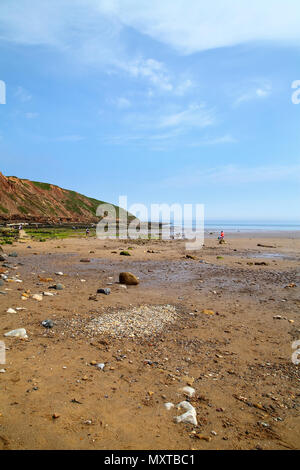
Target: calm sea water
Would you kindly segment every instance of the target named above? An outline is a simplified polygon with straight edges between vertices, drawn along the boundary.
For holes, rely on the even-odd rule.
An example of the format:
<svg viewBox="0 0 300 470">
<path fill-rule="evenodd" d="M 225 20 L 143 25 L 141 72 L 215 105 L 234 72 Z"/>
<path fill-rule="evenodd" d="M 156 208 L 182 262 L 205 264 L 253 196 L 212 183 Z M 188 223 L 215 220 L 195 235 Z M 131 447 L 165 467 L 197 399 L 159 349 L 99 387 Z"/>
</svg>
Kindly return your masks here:
<svg viewBox="0 0 300 470">
<path fill-rule="evenodd" d="M 252 221 L 236 221 L 214 220 L 208 220 L 204 222 L 205 231 L 219 231 L 224 230 L 224 232 L 240 232 L 263 231 L 300 231 L 300 221 L 296 222 L 284 222 L 276 221 L 272 222 Z M 195 221 L 185 225 L 185 229 L 195 229 L 196 225 Z M 175 222 L 173 227 L 179 227 L 181 224 Z"/>
</svg>

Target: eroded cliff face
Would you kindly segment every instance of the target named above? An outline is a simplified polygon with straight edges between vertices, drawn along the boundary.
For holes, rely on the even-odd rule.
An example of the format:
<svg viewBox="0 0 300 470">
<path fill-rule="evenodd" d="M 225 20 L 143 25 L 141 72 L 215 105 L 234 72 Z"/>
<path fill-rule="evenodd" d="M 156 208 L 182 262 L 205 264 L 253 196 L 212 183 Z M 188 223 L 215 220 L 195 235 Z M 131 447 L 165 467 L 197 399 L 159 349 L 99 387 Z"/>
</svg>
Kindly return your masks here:
<svg viewBox="0 0 300 470">
<path fill-rule="evenodd" d="M 36 182 L 15 177 L 6 177 L 0 171 L 0 221 L 14 221 L 18 220 L 40 222 L 58 223 L 59 222 L 97 222 L 96 209 L 102 202 L 95 199 L 84 196 L 76 192 L 64 189 L 52 184 Z"/>
</svg>

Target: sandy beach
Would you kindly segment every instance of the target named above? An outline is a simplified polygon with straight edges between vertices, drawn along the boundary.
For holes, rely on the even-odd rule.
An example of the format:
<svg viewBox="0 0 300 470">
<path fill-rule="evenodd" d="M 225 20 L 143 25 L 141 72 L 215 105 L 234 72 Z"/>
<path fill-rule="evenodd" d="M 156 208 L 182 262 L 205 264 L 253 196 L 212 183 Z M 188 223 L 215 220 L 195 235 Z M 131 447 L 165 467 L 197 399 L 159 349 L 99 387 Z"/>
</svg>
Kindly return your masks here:
<svg viewBox="0 0 300 470">
<path fill-rule="evenodd" d="M 299 366 L 292 361 L 292 343 L 300 339 L 300 232 L 263 233 L 228 234 L 225 245 L 220 245 L 215 235 L 206 236 L 204 249 L 196 252 L 186 251 L 183 240 L 157 241 L 99 240 L 92 238 L 53 240 L 42 243 L 30 240 L 22 240 L 2 249 L 7 255 L 14 251 L 19 256 L 6 258 L 0 264 L 1 273 L 7 277 L 0 288 L 1 316 L 0 340 L 5 341 L 7 363 L 0 365 L 0 449 L 300 449 L 299 385 L 300 377 Z M 193 405 L 197 415 L 197 425 L 174 422 L 174 418 L 182 413 L 176 406 L 167 411 L 165 403 L 177 404 L 186 399 Z M 119 273 L 129 271 L 139 278 L 139 286 L 125 286 L 119 284 Z M 26 328 L 28 339 L 3 337 L 5 333 L 16 328 Z M 186 397 L 182 388 L 188 386 L 195 390 L 195 396 Z M 50 318 L 55 325 L 46 329 L 40 322 Z M 100 288 L 110 288 L 109 296 L 96 292 Z M 58 283 L 64 284 L 62 291 L 51 288 Z M 34 300 L 33 294 L 42 295 L 42 300 Z M 119 255 L 122 250 L 127 250 L 130 256 Z M 6 313 L 11 307 L 16 313 Z"/>
</svg>

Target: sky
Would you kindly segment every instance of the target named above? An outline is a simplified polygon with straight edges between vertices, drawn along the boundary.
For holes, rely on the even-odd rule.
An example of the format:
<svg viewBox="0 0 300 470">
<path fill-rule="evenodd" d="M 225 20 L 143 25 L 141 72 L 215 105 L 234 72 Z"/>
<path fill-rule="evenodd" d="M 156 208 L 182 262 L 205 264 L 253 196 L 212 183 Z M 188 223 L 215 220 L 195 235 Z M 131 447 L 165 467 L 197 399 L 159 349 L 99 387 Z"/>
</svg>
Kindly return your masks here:
<svg viewBox="0 0 300 470">
<path fill-rule="evenodd" d="M 0 169 L 5 175 L 52 183 L 106 201 L 117 203 L 121 195 L 127 195 L 128 204 L 204 204 L 206 219 L 300 221 L 300 0 L 205 0 L 0 0 L 0 83 L 6 87 L 5 104 L 0 104 Z"/>
</svg>

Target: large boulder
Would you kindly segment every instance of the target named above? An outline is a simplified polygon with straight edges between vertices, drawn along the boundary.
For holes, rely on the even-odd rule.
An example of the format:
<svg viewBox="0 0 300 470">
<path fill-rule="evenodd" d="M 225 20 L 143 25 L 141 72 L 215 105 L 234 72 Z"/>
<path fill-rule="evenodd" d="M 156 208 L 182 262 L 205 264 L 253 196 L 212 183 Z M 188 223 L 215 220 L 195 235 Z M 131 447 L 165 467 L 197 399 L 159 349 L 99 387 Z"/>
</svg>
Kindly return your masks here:
<svg viewBox="0 0 300 470">
<path fill-rule="evenodd" d="M 138 285 L 139 283 L 139 279 L 133 274 L 129 272 L 121 272 L 119 276 L 119 280 L 120 284 L 131 285 Z"/>
</svg>

